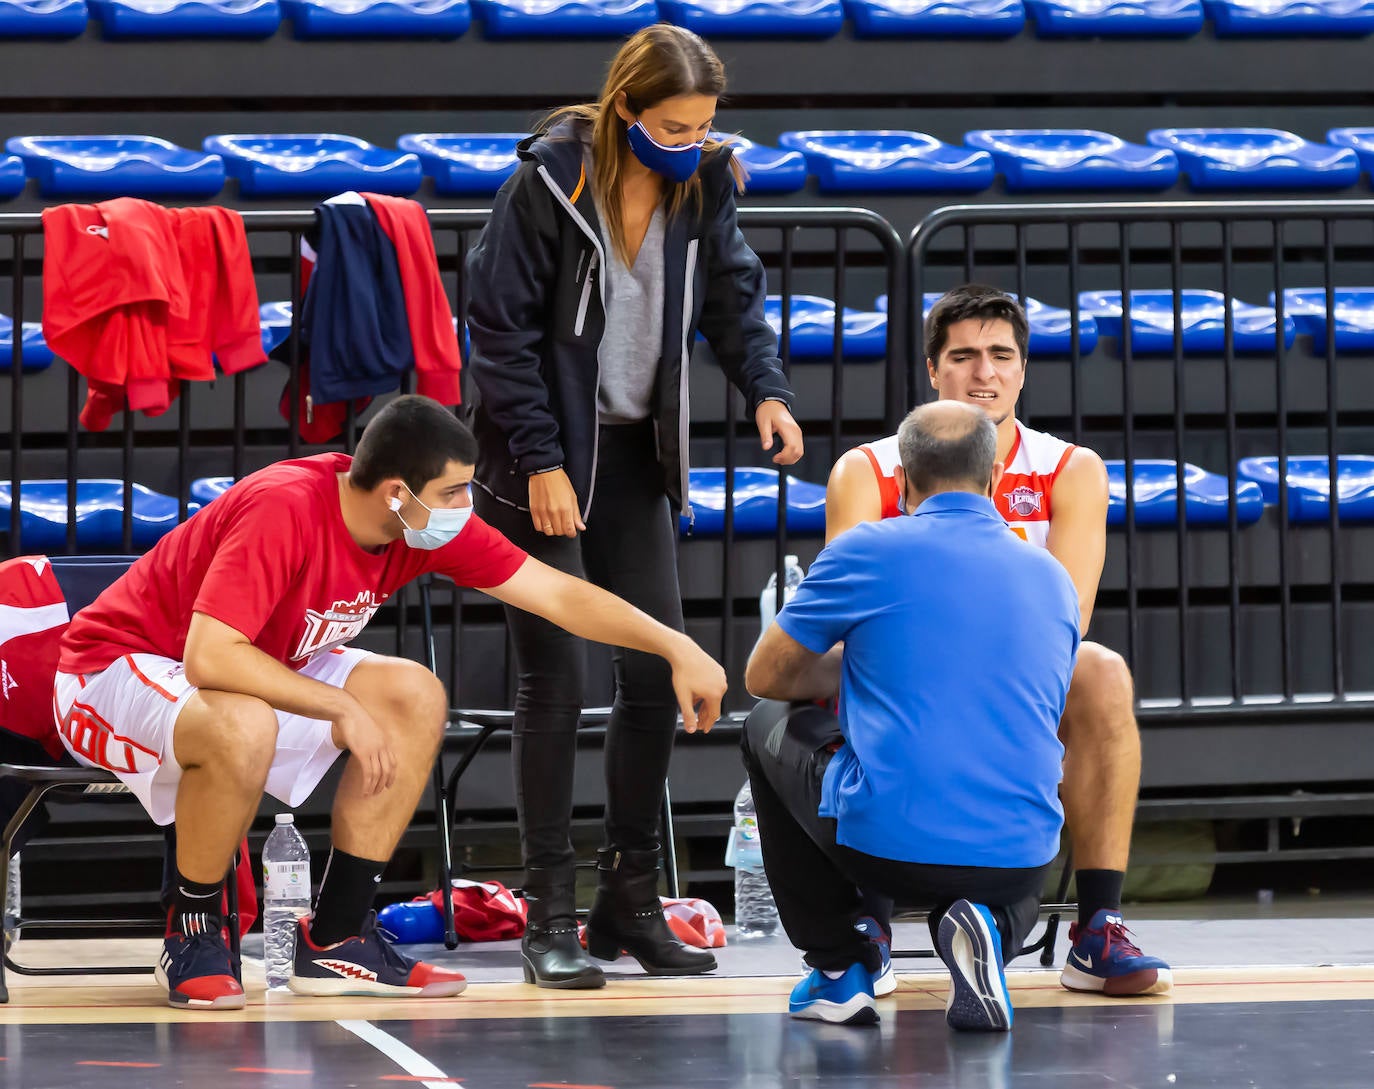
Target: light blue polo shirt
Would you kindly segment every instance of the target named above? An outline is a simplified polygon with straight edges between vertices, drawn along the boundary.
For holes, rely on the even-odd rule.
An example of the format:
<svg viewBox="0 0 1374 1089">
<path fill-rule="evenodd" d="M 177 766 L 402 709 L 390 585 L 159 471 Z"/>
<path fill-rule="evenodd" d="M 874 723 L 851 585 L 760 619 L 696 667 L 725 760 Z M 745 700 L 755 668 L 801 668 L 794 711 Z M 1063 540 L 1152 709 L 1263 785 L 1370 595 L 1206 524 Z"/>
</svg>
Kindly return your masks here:
<svg viewBox="0 0 1374 1089">
<path fill-rule="evenodd" d="M 953 491 L 928 497 L 914 515 L 858 525 L 827 545 L 776 622 L 795 640 L 817 655 L 844 641 L 840 722 L 846 742 L 834 755 L 824 777 L 820 815 L 837 819 L 837 842 L 874 856 L 916 863 L 990 867 L 1039 867 L 1055 857 L 1063 816 L 1057 794 L 1063 751 L 1057 732 L 1079 643 L 1077 594 L 1068 573 L 1049 553 L 1016 537 L 986 497 Z"/>
</svg>

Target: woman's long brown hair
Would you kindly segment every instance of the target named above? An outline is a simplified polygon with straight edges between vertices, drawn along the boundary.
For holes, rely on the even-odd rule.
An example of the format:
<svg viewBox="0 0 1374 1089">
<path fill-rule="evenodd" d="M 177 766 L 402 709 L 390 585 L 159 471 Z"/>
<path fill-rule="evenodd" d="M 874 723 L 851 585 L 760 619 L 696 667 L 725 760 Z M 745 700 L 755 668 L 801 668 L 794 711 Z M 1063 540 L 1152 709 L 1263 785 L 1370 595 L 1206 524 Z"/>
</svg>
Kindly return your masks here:
<svg viewBox="0 0 1374 1089">
<path fill-rule="evenodd" d="M 627 126 L 615 108 L 617 96 L 623 92 L 632 109 L 639 112 L 675 96 L 697 94 L 720 98 L 726 89 L 725 68 L 710 46 L 694 32 L 671 24 L 661 23 L 643 29 L 627 40 L 613 59 L 597 102 L 559 108 L 546 117 L 542 129 L 564 119 L 578 119 L 592 124 L 593 190 L 615 251 L 626 264 L 630 264 L 619 193 L 627 159 L 631 154 L 627 138 Z M 687 182 L 668 184 L 667 208 L 670 216 L 678 214 L 690 200 L 700 207 L 701 183 L 696 173 Z M 742 190 L 745 176 L 742 166 L 733 158 L 731 164 L 738 187 Z M 724 146 L 720 141 L 708 139 L 702 149 L 705 156 Z"/>
</svg>

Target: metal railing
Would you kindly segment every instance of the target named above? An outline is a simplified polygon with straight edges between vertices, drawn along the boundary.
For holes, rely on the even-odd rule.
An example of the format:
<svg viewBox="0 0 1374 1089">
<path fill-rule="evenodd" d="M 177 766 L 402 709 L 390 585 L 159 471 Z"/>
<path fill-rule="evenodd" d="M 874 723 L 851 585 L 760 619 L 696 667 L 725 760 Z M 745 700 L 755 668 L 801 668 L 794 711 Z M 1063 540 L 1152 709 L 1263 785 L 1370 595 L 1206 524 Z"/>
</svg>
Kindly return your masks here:
<svg viewBox="0 0 1374 1089">
<path fill-rule="evenodd" d="M 1125 461 L 1124 594 L 1101 593 L 1098 608 L 1118 597 L 1125 616 L 1113 642 L 1140 674 L 1147 642 L 1142 633 L 1143 598 L 1153 613 L 1172 608 L 1175 634 L 1173 691 L 1158 692 L 1164 701 L 1242 704 L 1275 699 L 1287 703 L 1319 695 L 1337 703 L 1351 696 L 1347 666 L 1347 602 L 1343 587 L 1349 549 L 1339 518 L 1337 460 L 1374 420 L 1374 403 L 1362 381 L 1348 403 L 1336 346 L 1335 287 L 1368 282 L 1374 254 L 1370 225 L 1374 204 L 1356 201 L 1248 201 L 952 206 L 930 214 L 908 241 L 911 311 L 907 382 L 912 401 L 925 397 L 916 366 L 925 359 L 922 323 L 915 302 L 934 285 L 985 279 L 1019 295 L 1067 306 L 1072 317 L 1062 404 L 1024 397 L 1078 444 L 1093 431 Z M 1146 444 L 1173 457 L 1179 481 L 1173 555 L 1175 585 L 1141 587 L 1140 563 L 1147 544 L 1154 545 L 1160 531 L 1142 531 L 1135 522 L 1135 462 Z M 1182 473 L 1191 451 L 1210 449 L 1224 460 L 1228 496 L 1224 588 L 1210 587 L 1197 559 L 1209 530 L 1189 530 Z M 1304 585 L 1295 587 L 1294 563 L 1313 532 L 1291 525 L 1288 459 L 1294 452 L 1294 425 L 1301 425 L 1303 446 L 1320 448 L 1329 458 L 1330 511 L 1323 544 L 1329 577 L 1314 587 L 1312 548 L 1303 549 Z M 1265 517 L 1277 550 L 1276 576 L 1267 587 L 1248 542 L 1260 526 L 1242 531 L 1237 520 L 1237 463 L 1244 445 L 1278 456 L 1277 518 Z M 1295 353 L 1285 342 L 1285 286 L 1323 287 L 1328 318 L 1324 343 L 1312 346 L 1321 363 L 1322 397 L 1293 404 Z M 1120 384 L 1115 404 L 1104 403 L 1100 382 L 1083 354 L 1079 293 L 1088 289 L 1121 291 Z M 1168 289 L 1173 297 L 1172 353 L 1161 365 L 1143 360 L 1134 350 L 1130 291 L 1142 287 Z M 1213 286 L 1224 298 L 1223 346 L 1218 358 L 1202 361 L 1185 354 L 1181 289 Z M 1234 300 L 1267 289 L 1274 293 L 1275 321 L 1271 392 L 1265 394 L 1269 370 L 1254 358 L 1236 358 Z M 1321 685 L 1297 668 L 1296 589 L 1304 606 L 1324 608 L 1329 628 L 1329 671 Z M 1196 661 L 1216 631 L 1202 602 L 1222 605 L 1226 615 L 1225 690 L 1201 691 Z M 1272 605 L 1278 615 L 1277 654 L 1256 656 L 1246 645 L 1249 623 Z M 1033 360 L 1026 390 L 1041 382 Z M 1169 398 L 1161 398 L 1161 379 L 1172 387 Z M 1220 405 L 1213 388 L 1220 369 Z"/>
</svg>

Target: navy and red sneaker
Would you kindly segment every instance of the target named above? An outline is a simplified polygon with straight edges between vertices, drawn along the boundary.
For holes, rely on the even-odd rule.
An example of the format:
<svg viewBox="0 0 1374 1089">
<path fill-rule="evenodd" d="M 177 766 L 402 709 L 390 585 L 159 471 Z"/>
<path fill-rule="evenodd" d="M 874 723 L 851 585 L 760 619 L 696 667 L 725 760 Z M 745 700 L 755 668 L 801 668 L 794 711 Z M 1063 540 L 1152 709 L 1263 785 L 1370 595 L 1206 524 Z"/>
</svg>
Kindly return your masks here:
<svg viewBox="0 0 1374 1089">
<path fill-rule="evenodd" d="M 1069 933 L 1071 945 L 1061 977 L 1061 983 L 1066 989 L 1121 997 L 1169 993 L 1172 988 L 1172 974 L 1169 965 L 1159 958 L 1146 955 L 1134 944 L 1119 912 L 1102 909 L 1096 912 L 1085 928 L 1073 923 Z"/>
<path fill-rule="evenodd" d="M 376 925 L 376 912 L 369 912 L 358 935 L 322 948 L 313 943 L 309 929 L 310 915 L 299 919 L 293 970 L 288 982 L 289 989 L 298 994 L 314 996 L 356 995 L 386 997 L 450 997 L 461 993 L 467 985 L 466 978 L 460 973 L 407 957 L 394 948 L 383 930 Z"/>
<path fill-rule="evenodd" d="M 897 992 L 897 982 L 891 961 L 891 938 L 876 919 L 871 916 L 862 916 L 855 922 L 855 928 L 877 946 L 880 956 L 880 967 L 872 973 L 873 981 L 873 989 L 875 997 L 885 997 Z"/>
<path fill-rule="evenodd" d="M 225 1010 L 242 1009 L 245 1005 L 245 997 L 238 969 L 221 928 L 189 936 L 178 933 L 168 933 L 164 939 L 164 948 L 155 971 L 155 979 L 168 990 L 168 1003 L 172 1008 Z"/>
</svg>

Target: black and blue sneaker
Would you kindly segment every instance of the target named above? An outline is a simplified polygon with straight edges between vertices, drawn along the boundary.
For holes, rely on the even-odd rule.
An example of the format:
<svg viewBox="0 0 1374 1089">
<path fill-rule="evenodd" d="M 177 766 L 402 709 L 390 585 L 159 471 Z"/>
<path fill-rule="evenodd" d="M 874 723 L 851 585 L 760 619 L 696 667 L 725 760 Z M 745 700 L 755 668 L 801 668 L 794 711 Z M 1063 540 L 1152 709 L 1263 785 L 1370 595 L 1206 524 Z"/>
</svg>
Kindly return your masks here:
<svg viewBox="0 0 1374 1089">
<path fill-rule="evenodd" d="M 1012 1026 L 1013 1012 L 1005 980 L 1000 933 L 991 912 L 986 906 L 959 899 L 954 903 L 940 920 L 937 935 L 938 952 L 951 975 L 951 987 L 947 1003 L 947 1022 L 952 1028 L 968 1031 L 1008 1031 Z"/>
<path fill-rule="evenodd" d="M 358 935 L 322 948 L 313 943 L 309 927 L 312 915 L 299 919 L 293 969 L 288 981 L 289 989 L 298 994 L 314 996 L 356 995 L 386 997 L 450 997 L 461 993 L 467 985 L 466 978 L 460 973 L 407 957 L 394 948 L 385 932 L 376 925 L 376 912 L 369 912 Z"/>
</svg>

